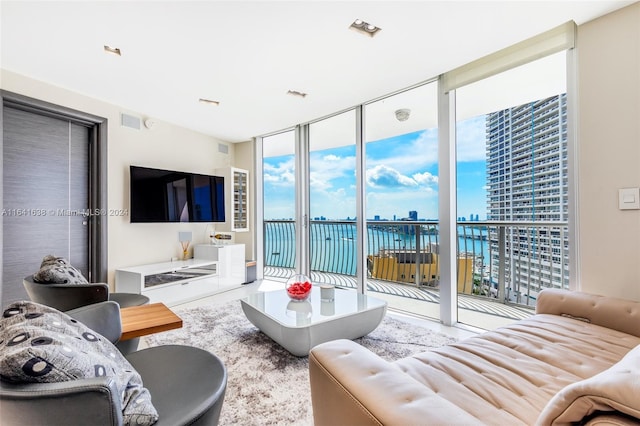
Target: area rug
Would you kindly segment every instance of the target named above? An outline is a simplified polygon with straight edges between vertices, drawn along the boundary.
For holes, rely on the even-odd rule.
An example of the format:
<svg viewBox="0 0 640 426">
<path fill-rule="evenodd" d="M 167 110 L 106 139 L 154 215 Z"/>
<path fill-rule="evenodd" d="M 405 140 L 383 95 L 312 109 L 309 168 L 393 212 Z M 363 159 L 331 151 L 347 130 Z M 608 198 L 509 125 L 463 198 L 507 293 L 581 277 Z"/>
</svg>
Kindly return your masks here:
<svg viewBox="0 0 640 426">
<path fill-rule="evenodd" d="M 222 359 L 228 371 L 228 383 L 219 425 L 313 425 L 308 370 L 308 357 L 295 357 L 270 339 L 247 320 L 241 308 L 240 300 L 192 308 L 174 309 L 183 320 L 183 328 L 145 337 L 148 347 L 166 344 L 183 344 L 203 348 L 215 354 Z M 456 339 L 386 315 L 379 327 L 368 335 L 354 340 L 390 361 L 452 342 Z"/>
</svg>

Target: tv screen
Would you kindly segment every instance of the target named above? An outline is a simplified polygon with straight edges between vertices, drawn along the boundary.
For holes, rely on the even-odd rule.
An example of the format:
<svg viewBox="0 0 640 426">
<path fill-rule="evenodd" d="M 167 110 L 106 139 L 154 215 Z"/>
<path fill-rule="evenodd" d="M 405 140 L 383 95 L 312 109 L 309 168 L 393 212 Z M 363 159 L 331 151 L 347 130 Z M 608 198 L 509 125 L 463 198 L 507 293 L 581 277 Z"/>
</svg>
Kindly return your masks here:
<svg viewBox="0 0 640 426">
<path fill-rule="evenodd" d="M 130 166 L 130 200 L 131 222 L 225 222 L 224 192 L 224 178 L 220 176 L 214 176 L 134 166 Z"/>
</svg>

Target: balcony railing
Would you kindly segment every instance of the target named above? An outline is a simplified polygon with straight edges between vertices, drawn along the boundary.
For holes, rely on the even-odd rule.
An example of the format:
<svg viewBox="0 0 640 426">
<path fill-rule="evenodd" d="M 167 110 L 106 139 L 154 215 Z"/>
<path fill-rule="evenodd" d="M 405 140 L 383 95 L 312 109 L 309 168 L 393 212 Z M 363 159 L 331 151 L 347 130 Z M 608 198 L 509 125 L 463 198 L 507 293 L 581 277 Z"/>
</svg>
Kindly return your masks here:
<svg viewBox="0 0 640 426">
<path fill-rule="evenodd" d="M 458 293 L 488 298 L 500 302 L 534 306 L 539 292 L 544 288 L 569 288 L 568 230 L 566 222 L 520 222 L 484 221 L 480 222 L 458 222 L 457 271 L 458 278 L 457 289 Z M 367 278 L 435 290 L 439 289 L 439 226 L 437 221 L 367 221 Z M 311 270 L 315 272 L 352 276 L 356 275 L 356 226 L 354 221 L 312 221 L 310 231 Z M 286 220 L 264 221 L 264 266 L 295 268 L 295 222 Z"/>
</svg>

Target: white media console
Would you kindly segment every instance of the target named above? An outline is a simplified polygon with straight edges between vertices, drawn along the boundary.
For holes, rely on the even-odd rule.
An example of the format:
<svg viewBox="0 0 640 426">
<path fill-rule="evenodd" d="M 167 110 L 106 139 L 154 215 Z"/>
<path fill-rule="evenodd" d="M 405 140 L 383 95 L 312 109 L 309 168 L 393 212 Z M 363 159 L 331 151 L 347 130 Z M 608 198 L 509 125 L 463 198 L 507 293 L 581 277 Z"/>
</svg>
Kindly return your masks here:
<svg viewBox="0 0 640 426">
<path fill-rule="evenodd" d="M 246 281 L 245 252 L 244 244 L 234 244 L 218 246 L 202 244 L 194 246 L 194 259 L 180 261 L 166 262 L 119 269 L 115 270 L 115 286 L 117 292 L 123 292 L 143 294 L 149 297 L 151 303 L 162 302 L 170 306 L 204 297 L 242 285 Z"/>
</svg>

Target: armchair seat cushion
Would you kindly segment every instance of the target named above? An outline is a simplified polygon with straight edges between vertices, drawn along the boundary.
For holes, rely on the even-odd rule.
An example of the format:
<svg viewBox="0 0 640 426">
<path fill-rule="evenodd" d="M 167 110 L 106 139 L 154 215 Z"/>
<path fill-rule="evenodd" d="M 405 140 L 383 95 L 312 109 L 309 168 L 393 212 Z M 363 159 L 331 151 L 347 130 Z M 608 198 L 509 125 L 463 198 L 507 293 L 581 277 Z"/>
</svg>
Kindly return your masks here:
<svg viewBox="0 0 640 426">
<path fill-rule="evenodd" d="M 145 386 L 153 396 L 154 404 L 159 414 L 159 420 L 155 426 L 186 424 L 195 425 L 213 425 L 217 424 L 222 408 L 227 382 L 227 373 L 223 362 L 215 355 L 199 348 L 180 345 L 164 345 L 141 350 L 127 355 L 127 359 L 143 378 Z"/>
<path fill-rule="evenodd" d="M 145 305 L 149 303 L 149 297 L 141 294 L 131 293 L 109 293 L 108 300 L 116 302 L 122 308 L 128 307 L 135 306 Z"/>
<path fill-rule="evenodd" d="M 6 309 L 0 322 L 0 363 L 1 379 L 13 383 L 52 383 L 91 378 L 109 377 L 115 382 L 121 401 L 124 424 L 152 424 L 158 420 L 158 414 L 151 401 L 151 395 L 143 385 L 140 375 L 109 340 L 66 314 L 49 307 L 32 302 L 15 302 Z"/>
</svg>

